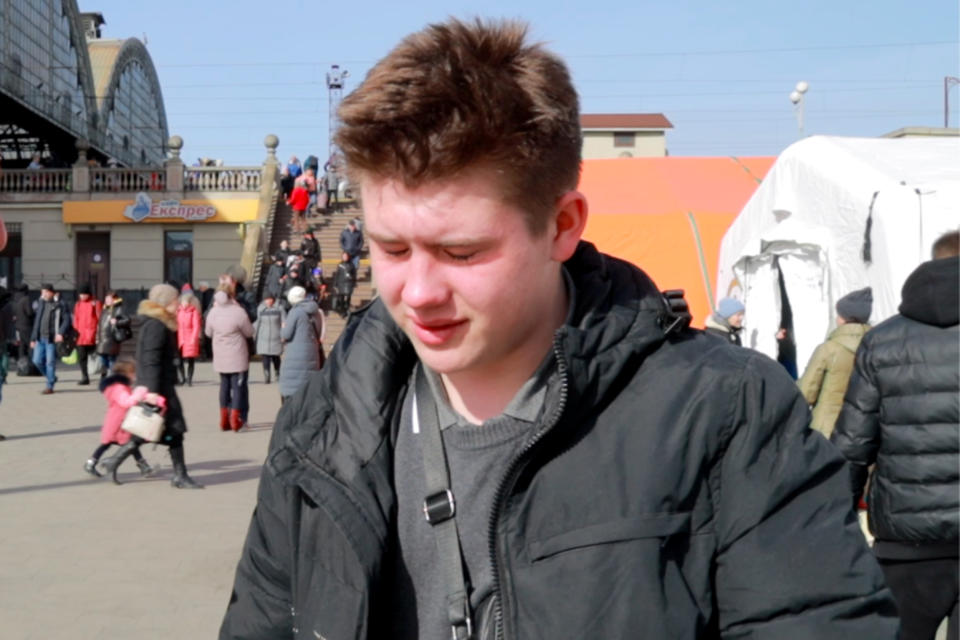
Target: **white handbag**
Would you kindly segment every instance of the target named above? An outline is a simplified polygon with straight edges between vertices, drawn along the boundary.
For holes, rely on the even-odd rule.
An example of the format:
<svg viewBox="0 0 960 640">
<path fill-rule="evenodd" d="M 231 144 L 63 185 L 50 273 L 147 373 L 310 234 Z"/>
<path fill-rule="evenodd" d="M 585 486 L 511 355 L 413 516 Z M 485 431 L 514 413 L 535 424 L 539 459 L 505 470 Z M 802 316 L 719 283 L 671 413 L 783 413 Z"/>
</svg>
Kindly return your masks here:
<svg viewBox="0 0 960 640">
<path fill-rule="evenodd" d="M 148 442 L 158 442 L 164 430 L 164 411 L 163 407 L 142 402 L 128 409 L 120 428 Z"/>
</svg>

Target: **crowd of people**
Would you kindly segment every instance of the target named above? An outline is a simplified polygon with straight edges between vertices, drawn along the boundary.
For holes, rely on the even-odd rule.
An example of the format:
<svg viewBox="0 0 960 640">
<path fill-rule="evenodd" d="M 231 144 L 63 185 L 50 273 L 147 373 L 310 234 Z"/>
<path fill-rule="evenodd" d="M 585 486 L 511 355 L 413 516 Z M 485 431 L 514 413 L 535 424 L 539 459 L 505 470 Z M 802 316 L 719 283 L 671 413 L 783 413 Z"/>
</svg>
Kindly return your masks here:
<svg viewBox="0 0 960 640">
<path fill-rule="evenodd" d="M 324 361 L 325 320 L 317 300 L 321 291 L 293 284 L 284 290 L 282 304 L 278 304 L 278 294 L 267 288 L 258 307 L 244 286 L 246 272 L 236 265 L 221 276 L 216 289 L 201 281 L 196 292 L 190 284 L 167 283 L 154 286 L 133 314 L 125 311 L 123 298 L 114 290 L 107 291 L 102 300 L 95 298 L 90 287 L 82 284 L 71 307 L 52 283 L 41 284 L 39 297 L 34 302 L 25 283 L 11 295 L 0 289 L 0 339 L 5 357 L 10 346 L 17 374 L 44 376 L 43 395 L 55 394 L 58 367 L 77 365 L 80 386 L 91 385 L 91 376 L 99 376 L 98 388 L 108 403 L 99 444 L 82 467 L 91 476 L 117 478 L 116 470 L 129 455 L 134 457 L 142 475 L 151 475 L 154 470 L 138 452 L 144 441 L 121 428 L 125 415 L 133 406 L 163 404 L 164 426 L 162 443 L 168 447 L 174 470 L 173 485 L 178 488 L 201 488 L 186 471 L 183 448 L 187 424 L 175 387 L 194 385 L 196 360 L 207 356 L 219 381 L 219 429 L 238 433 L 247 426 L 249 410 L 249 367 L 254 354 L 262 358 L 265 383 L 278 382 L 282 401 L 291 396 Z M 320 248 L 314 244 L 296 255 L 298 263 L 317 264 Z M 120 448 L 113 456 L 101 457 L 113 444 Z M 124 344 L 136 338 L 135 349 L 124 349 Z M 0 372 L 5 378 L 8 364 L 4 361 Z"/>
</svg>

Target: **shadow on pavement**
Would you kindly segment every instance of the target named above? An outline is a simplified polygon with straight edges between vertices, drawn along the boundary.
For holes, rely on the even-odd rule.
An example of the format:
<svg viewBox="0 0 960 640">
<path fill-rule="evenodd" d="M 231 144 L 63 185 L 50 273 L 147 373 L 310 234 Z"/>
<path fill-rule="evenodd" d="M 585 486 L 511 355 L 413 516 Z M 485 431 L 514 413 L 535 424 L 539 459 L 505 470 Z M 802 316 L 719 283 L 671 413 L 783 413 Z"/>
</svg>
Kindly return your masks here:
<svg viewBox="0 0 960 640">
<path fill-rule="evenodd" d="M 258 478 L 261 472 L 262 464 L 254 464 L 252 460 L 243 459 L 203 461 L 191 465 L 188 458 L 187 464 L 189 473 L 198 482 L 204 485 L 219 485 L 245 481 Z M 99 484 L 114 486 L 108 477 L 99 479 L 88 477 L 72 481 L 4 488 L 0 488 L 0 496 L 11 494 L 60 489 L 85 485 Z M 143 478 L 136 473 L 118 473 L 118 479 L 123 485 L 150 482 L 168 482 L 172 476 L 172 468 L 168 459 L 160 463 L 158 473 L 147 478 Z M 132 470 L 132 458 L 129 463 L 125 462 L 123 466 L 130 464 Z M 207 470 L 213 473 L 201 473 Z"/>
<path fill-rule="evenodd" d="M 6 441 L 11 441 L 28 439 L 55 436 L 67 435 L 94 432 L 99 432 L 102 426 L 88 426 L 83 427 L 44 432 L 15 435 L 6 435 Z"/>
</svg>

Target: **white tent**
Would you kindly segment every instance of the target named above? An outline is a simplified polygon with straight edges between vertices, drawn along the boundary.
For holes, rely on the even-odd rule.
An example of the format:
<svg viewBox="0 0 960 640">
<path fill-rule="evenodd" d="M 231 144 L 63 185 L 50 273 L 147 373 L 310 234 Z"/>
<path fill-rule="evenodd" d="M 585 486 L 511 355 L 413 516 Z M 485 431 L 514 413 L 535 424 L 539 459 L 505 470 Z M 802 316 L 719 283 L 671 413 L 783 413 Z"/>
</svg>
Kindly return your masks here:
<svg viewBox="0 0 960 640">
<path fill-rule="evenodd" d="M 781 279 L 792 310 L 798 369 L 802 372 L 814 349 L 822 342 L 835 324 L 835 301 L 848 292 L 871 285 L 874 301 L 872 325 L 896 313 L 904 281 L 914 268 L 930 257 L 932 244 L 941 234 L 960 225 L 960 138 L 875 139 L 814 136 L 793 144 L 781 154 L 762 183 L 726 233 L 721 245 L 718 269 L 717 297 L 730 295 L 741 299 L 747 308 L 743 336 L 744 344 L 776 358 L 777 350 L 776 334 L 781 322 Z"/>
</svg>

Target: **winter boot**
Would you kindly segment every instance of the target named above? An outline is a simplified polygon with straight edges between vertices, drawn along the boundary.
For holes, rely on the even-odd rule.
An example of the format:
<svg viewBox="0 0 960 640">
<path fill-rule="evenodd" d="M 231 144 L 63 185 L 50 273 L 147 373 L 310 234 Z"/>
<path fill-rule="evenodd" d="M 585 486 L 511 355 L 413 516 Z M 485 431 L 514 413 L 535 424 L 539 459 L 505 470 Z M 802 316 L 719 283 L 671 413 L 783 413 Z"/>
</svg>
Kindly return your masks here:
<svg viewBox="0 0 960 640">
<path fill-rule="evenodd" d="M 140 459 L 136 463 L 140 471 L 141 476 L 146 477 L 150 476 L 156 472 L 156 468 L 150 465 L 146 459 Z"/>
<path fill-rule="evenodd" d="M 240 431 L 245 425 L 245 424 L 241 416 L 240 410 L 235 409 L 231 409 L 229 413 L 229 418 L 230 428 L 235 432 Z"/>
<path fill-rule="evenodd" d="M 97 460 L 90 458 L 85 463 L 83 468 L 85 472 L 95 477 L 103 477 L 96 468 Z"/>
<path fill-rule="evenodd" d="M 131 455 L 137 447 L 139 443 L 132 439 L 122 446 L 115 455 L 109 457 L 102 460 L 101 463 L 106 473 L 109 474 L 114 483 L 118 485 L 122 484 L 117 478 L 116 474 L 117 470 L 124 460 Z"/>
<path fill-rule="evenodd" d="M 230 409 L 221 406 L 220 411 L 220 427 L 221 431 L 228 431 L 231 429 L 230 420 Z"/>
<path fill-rule="evenodd" d="M 174 475 L 171 481 L 171 486 L 180 489 L 204 489 L 203 485 L 197 483 L 188 475 L 185 463 L 183 446 L 169 448 L 170 455 L 173 465 L 174 471 Z"/>
<path fill-rule="evenodd" d="M 271 382 L 271 376 L 269 370 L 266 370 L 264 374 L 264 383 L 266 384 L 270 384 Z"/>
</svg>

